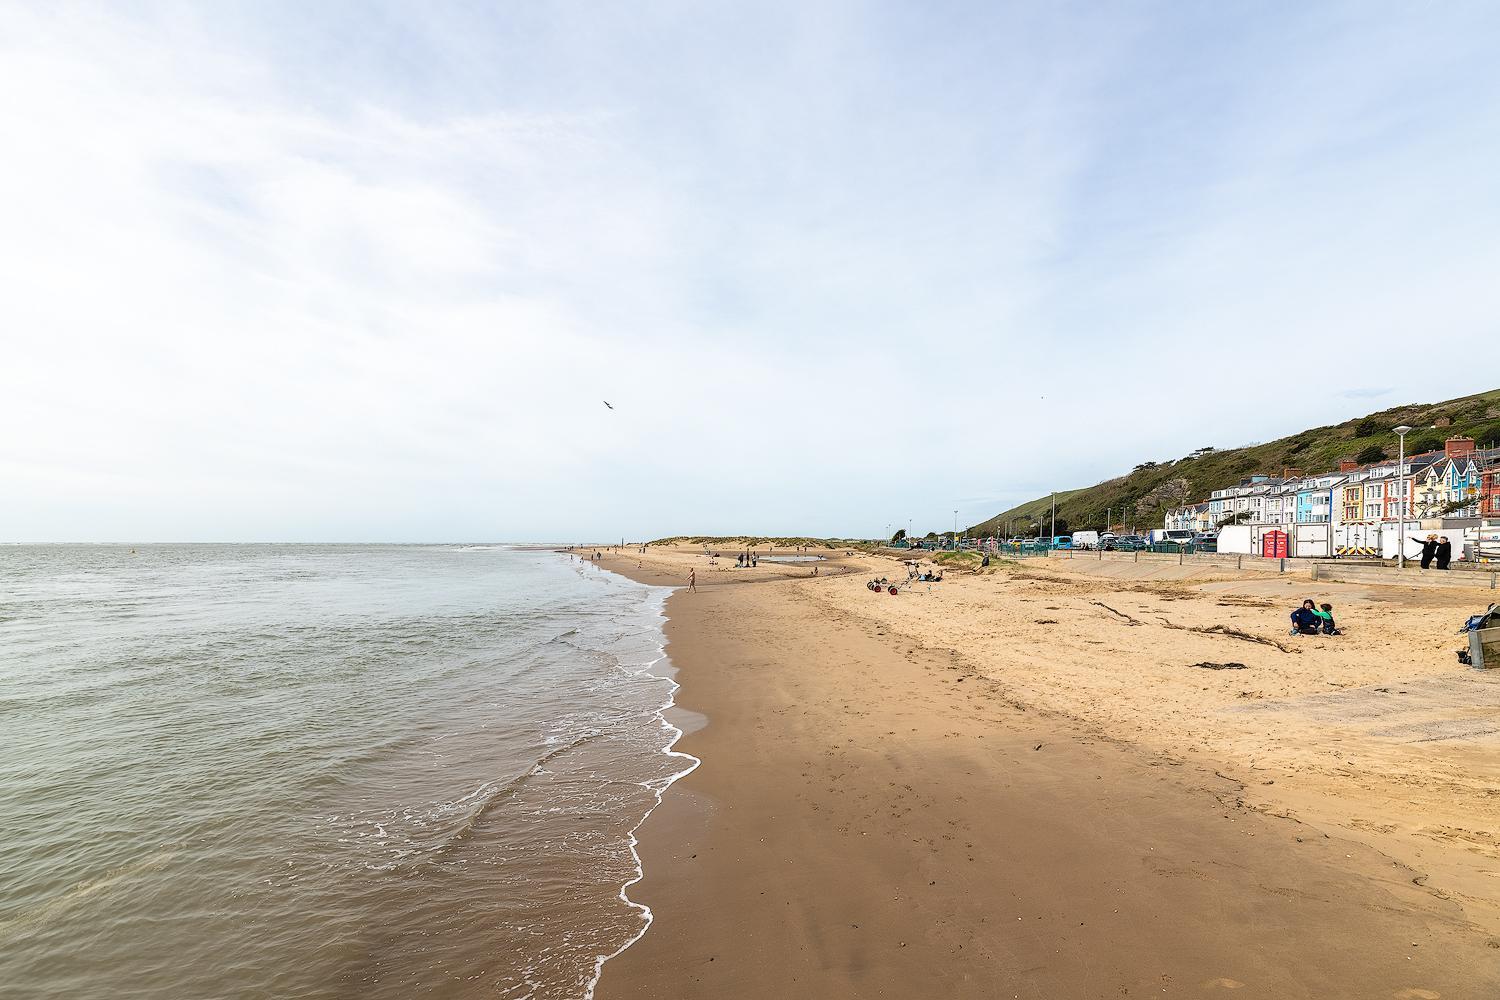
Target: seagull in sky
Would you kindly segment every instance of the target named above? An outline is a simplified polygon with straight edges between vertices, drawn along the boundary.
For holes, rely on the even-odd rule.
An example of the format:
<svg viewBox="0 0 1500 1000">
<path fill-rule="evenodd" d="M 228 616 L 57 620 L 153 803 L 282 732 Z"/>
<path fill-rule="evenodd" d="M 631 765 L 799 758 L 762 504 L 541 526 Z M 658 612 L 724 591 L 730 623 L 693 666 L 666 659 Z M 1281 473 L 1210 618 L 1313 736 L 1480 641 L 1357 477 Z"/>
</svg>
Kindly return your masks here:
<svg viewBox="0 0 1500 1000">
<path fill-rule="evenodd" d="M 611 410 L 615 407 L 606 400 L 602 401 L 607 408 Z"/>
</svg>

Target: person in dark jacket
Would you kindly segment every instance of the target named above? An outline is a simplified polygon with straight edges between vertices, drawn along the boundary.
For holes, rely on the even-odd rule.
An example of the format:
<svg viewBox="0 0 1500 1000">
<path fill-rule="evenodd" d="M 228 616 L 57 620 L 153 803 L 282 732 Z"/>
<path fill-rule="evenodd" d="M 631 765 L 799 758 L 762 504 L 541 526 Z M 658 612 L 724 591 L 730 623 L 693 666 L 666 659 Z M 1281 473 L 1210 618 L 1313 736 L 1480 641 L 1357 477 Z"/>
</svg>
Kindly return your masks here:
<svg viewBox="0 0 1500 1000">
<path fill-rule="evenodd" d="M 1452 549 L 1451 543 L 1446 536 L 1442 536 L 1437 543 L 1435 550 L 1436 565 L 1439 570 L 1448 570 L 1451 559 Z"/>
<path fill-rule="evenodd" d="M 1430 568 L 1437 551 L 1438 543 L 1436 535 L 1430 535 L 1422 543 L 1421 561 L 1420 565 L 1423 570 Z"/>
<path fill-rule="evenodd" d="M 1315 602 L 1309 599 L 1304 601 L 1302 606 L 1290 615 L 1293 633 L 1304 635 L 1318 635 L 1321 621 L 1315 610 Z"/>
</svg>

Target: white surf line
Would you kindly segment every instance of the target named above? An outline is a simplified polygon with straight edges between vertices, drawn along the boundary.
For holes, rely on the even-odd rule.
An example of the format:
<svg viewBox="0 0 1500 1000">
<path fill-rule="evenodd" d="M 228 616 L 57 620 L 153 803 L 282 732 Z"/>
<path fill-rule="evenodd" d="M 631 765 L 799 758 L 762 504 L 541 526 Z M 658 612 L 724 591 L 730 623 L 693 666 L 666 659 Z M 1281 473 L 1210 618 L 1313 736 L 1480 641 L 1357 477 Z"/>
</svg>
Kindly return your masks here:
<svg viewBox="0 0 1500 1000">
<path fill-rule="evenodd" d="M 702 763 L 696 756 L 674 750 L 675 746 L 684 734 L 682 730 L 668 721 L 665 716 L 666 711 L 675 706 L 675 694 L 681 685 L 667 677 L 671 685 L 667 700 L 655 713 L 663 729 L 673 734 L 663 751 L 668 756 L 692 762 L 655 788 L 650 782 L 640 782 L 641 786 L 654 791 L 655 801 L 629 833 L 629 848 L 635 863 L 636 875 L 621 886 L 618 896 L 626 905 L 642 914 L 643 922 L 639 930 L 613 953 L 596 956 L 593 976 L 586 986 L 583 1000 L 592 1000 L 606 963 L 624 952 L 643 937 L 654 920 L 654 913 L 648 905 L 629 899 L 628 890 L 645 877 L 643 863 L 638 851 L 639 840 L 636 834 L 661 802 L 665 792 L 672 784 L 689 774 Z M 652 670 L 667 659 L 664 636 L 658 647 L 660 655 L 639 672 L 653 676 Z M 665 623 L 664 596 L 657 610 L 658 617 Z"/>
</svg>

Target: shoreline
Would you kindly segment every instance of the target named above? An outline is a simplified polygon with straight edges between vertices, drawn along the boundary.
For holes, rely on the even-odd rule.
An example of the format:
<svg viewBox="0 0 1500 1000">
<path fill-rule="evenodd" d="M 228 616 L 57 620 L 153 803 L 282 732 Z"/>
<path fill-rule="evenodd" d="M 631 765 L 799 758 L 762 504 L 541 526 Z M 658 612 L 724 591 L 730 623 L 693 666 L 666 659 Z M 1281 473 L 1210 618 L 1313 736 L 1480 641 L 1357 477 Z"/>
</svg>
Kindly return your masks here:
<svg viewBox="0 0 1500 1000">
<path fill-rule="evenodd" d="M 956 651 L 926 647 L 879 620 L 843 612 L 828 596 L 862 583 L 793 573 L 771 577 L 700 573 L 700 593 L 673 592 L 665 604 L 668 655 L 678 673 L 675 711 L 701 713 L 708 724 L 679 738 L 675 747 L 701 760 L 637 829 L 643 875 L 632 887 L 654 915 L 649 931 L 603 966 L 596 997 L 909 996 L 1113 996 L 1122 991 L 1196 995 L 1246 986 L 1243 996 L 1466 996 L 1480 983 L 1500 983 L 1496 949 L 1455 903 L 1417 885 L 1421 876 L 1374 848 L 1246 807 L 1244 787 L 1205 761 L 1172 762 L 1020 700 L 963 664 Z M 601 565 L 644 583 L 680 585 L 694 553 L 607 554 Z M 879 557 L 838 558 L 847 573 L 870 569 Z"/>
<path fill-rule="evenodd" d="M 605 966 L 641 940 L 649 930 L 654 920 L 654 912 L 650 906 L 630 897 L 629 890 L 645 877 L 644 863 L 639 852 L 641 829 L 660 806 L 667 791 L 675 784 L 692 773 L 702 763 L 699 758 L 675 749 L 685 734 L 683 728 L 673 723 L 668 715 L 676 706 L 676 694 L 681 688 L 666 650 L 665 626 L 668 620 L 665 607 L 670 595 L 664 595 L 657 609 L 662 625 L 662 641 L 657 658 L 643 668 L 642 673 L 667 680 L 671 686 L 665 703 L 656 710 L 655 716 L 667 734 L 673 734 L 661 752 L 669 757 L 686 759 L 692 763 L 659 784 L 648 784 L 656 800 L 629 832 L 629 850 L 635 862 L 636 876 L 622 884 L 617 896 L 627 907 L 643 914 L 643 922 L 639 930 L 611 954 L 598 956 L 595 961 L 594 973 L 584 992 L 584 1000 L 593 1000 Z M 664 674 L 657 672 L 660 664 L 667 664 L 670 673 Z"/>
</svg>

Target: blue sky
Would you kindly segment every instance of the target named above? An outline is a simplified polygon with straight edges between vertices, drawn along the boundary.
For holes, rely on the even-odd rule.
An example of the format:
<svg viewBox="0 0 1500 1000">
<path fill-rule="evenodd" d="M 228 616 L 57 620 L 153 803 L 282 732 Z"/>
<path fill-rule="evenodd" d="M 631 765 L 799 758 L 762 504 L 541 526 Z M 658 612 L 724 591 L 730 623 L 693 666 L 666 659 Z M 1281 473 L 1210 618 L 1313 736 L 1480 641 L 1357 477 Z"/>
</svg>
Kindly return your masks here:
<svg viewBox="0 0 1500 1000">
<path fill-rule="evenodd" d="M 909 519 L 921 530 L 975 522 L 1013 503 L 1193 450 L 1262 440 L 1403 402 L 1441 399 L 1496 387 L 1495 368 L 1465 362 L 1495 337 L 1500 268 L 1500 74 L 1491 59 L 1500 13 L 1493 5 L 481 4 L 0 5 L 0 120 L 9 148 L 0 162 L 0 422 L 0 540 L 347 540 L 562 539 L 736 532 L 874 535 Z"/>
</svg>

